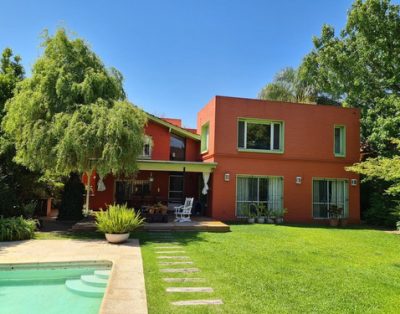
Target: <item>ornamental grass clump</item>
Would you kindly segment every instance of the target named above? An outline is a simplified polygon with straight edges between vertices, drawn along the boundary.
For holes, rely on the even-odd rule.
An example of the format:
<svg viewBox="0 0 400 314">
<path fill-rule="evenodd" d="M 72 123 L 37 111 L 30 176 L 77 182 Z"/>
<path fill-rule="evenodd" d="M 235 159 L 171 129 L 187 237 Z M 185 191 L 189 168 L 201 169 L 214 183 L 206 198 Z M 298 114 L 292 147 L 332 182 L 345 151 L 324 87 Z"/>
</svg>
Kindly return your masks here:
<svg viewBox="0 0 400 314">
<path fill-rule="evenodd" d="M 98 230 L 107 234 L 122 234 L 132 232 L 143 224 L 144 220 L 141 216 L 132 209 L 128 208 L 126 204 L 124 205 L 109 205 L 106 211 L 101 210 L 95 214 L 96 224 Z"/>
<path fill-rule="evenodd" d="M 29 219 L 25 219 L 21 216 L 22 217 L 16 217 L 6 218 L 0 217 L 0 241 L 14 241 L 21 240 L 30 239 L 34 237 L 34 233 L 36 229 L 37 223 L 35 220 Z"/>
</svg>

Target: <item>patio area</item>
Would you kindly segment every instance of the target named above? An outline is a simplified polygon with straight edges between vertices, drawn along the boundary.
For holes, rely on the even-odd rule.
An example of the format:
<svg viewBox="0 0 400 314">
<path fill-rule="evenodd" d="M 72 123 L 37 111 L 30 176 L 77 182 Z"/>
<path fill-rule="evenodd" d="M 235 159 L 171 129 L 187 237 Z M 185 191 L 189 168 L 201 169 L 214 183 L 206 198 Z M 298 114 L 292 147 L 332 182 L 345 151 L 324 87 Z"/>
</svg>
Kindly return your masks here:
<svg viewBox="0 0 400 314">
<path fill-rule="evenodd" d="M 174 222 L 174 217 L 169 215 L 167 223 L 145 223 L 142 229 L 146 231 L 183 231 L 206 232 L 230 232 L 230 226 L 220 221 L 216 220 L 206 217 L 199 217 L 193 216 L 191 222 Z M 86 232 L 95 231 L 96 229 L 94 221 L 85 220 L 79 222 L 72 226 L 71 230 L 74 232 Z"/>
</svg>

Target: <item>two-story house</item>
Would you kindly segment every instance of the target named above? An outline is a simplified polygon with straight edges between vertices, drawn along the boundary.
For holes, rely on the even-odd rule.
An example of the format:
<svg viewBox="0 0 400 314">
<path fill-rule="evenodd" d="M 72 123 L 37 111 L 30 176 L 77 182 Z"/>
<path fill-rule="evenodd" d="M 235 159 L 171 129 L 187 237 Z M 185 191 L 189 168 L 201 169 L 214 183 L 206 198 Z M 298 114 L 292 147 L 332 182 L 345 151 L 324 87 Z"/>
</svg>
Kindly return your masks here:
<svg viewBox="0 0 400 314">
<path fill-rule="evenodd" d="M 359 178 L 357 174 L 346 171 L 345 167 L 359 161 L 359 110 L 340 107 L 291 103 L 216 96 L 197 114 L 197 130 L 184 129 L 178 119 L 163 119 L 150 115 L 146 131 L 146 143 L 138 164 L 139 171 L 134 178 L 114 178 L 110 175 L 104 179 L 106 191 L 94 191 L 91 202 L 93 209 L 115 202 L 125 203 L 135 207 L 160 201 L 171 206 L 177 203 L 182 203 L 185 197 L 195 197 L 195 212 L 222 220 L 235 220 L 246 215 L 247 204 L 264 204 L 270 209 L 287 208 L 288 212 L 285 218 L 287 222 L 322 222 L 329 217 L 329 207 L 334 206 L 341 207 L 351 223 L 358 223 L 360 214 L 359 203 Z"/>
</svg>

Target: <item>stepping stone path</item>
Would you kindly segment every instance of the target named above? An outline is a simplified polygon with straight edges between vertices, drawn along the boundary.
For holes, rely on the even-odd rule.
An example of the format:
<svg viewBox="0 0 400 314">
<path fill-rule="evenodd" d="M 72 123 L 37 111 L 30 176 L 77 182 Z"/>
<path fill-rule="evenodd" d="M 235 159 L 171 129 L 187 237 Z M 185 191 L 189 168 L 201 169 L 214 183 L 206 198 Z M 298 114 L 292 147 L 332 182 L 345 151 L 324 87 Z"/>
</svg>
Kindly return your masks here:
<svg viewBox="0 0 400 314">
<path fill-rule="evenodd" d="M 148 235 L 153 239 L 149 240 L 158 246 L 155 246 L 157 257 L 159 260 L 167 259 L 172 261 L 160 261 L 157 263 L 161 266 L 173 266 L 177 265 L 178 267 L 174 268 L 160 268 L 161 273 L 178 273 L 183 275 L 187 274 L 200 272 L 200 269 L 195 267 L 187 268 L 178 268 L 180 266 L 192 264 L 194 263 L 191 261 L 186 261 L 191 257 L 183 255 L 163 255 L 167 254 L 186 253 L 171 233 L 153 232 Z M 223 301 L 220 299 L 198 299 L 196 300 L 187 300 L 170 302 L 172 305 L 179 306 L 213 305 L 222 305 Z M 166 287 L 166 293 L 212 293 L 215 291 L 210 287 Z M 174 278 L 165 277 L 161 279 L 168 283 L 195 283 L 206 282 L 205 278 L 196 277 L 172 277 Z"/>
<path fill-rule="evenodd" d="M 164 273 L 189 273 L 197 272 L 201 271 L 197 268 L 163 268 L 159 270 Z"/>
<path fill-rule="evenodd" d="M 181 292 L 185 293 L 190 292 L 203 292 L 212 293 L 214 290 L 212 288 L 208 287 L 170 287 L 165 290 L 168 292 Z"/>
<path fill-rule="evenodd" d="M 183 261 L 181 262 L 160 262 L 157 264 L 162 265 L 174 265 L 189 264 L 193 264 L 193 262 L 191 261 Z"/>
<path fill-rule="evenodd" d="M 188 278 L 164 278 L 162 279 L 166 282 L 205 282 L 205 279 L 203 278 L 197 278 L 192 277 Z"/>
</svg>

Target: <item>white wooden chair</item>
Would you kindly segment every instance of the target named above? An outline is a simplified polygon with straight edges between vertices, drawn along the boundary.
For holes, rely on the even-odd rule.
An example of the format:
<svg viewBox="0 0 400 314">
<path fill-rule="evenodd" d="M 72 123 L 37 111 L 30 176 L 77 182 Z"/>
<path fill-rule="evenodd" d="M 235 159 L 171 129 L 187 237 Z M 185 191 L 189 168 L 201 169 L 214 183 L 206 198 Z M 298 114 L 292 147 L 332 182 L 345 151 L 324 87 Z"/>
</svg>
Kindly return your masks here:
<svg viewBox="0 0 400 314">
<path fill-rule="evenodd" d="M 175 215 L 176 217 L 175 222 L 190 222 L 191 220 L 190 218 L 193 205 L 194 198 L 186 198 L 185 201 L 184 205 L 182 205 L 175 207 Z"/>
</svg>

